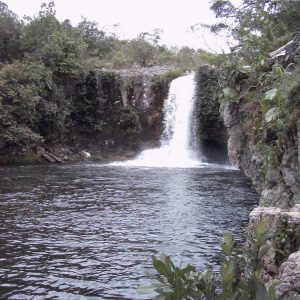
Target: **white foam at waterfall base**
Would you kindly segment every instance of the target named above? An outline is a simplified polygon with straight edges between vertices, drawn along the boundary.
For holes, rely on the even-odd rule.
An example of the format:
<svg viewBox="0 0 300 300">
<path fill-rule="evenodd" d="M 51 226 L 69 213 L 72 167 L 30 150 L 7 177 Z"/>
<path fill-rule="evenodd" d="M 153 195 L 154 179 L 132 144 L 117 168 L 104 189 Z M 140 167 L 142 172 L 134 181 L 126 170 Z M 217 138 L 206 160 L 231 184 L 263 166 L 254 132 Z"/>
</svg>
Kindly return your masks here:
<svg viewBox="0 0 300 300">
<path fill-rule="evenodd" d="M 196 159 L 197 155 L 197 151 L 191 146 L 192 122 L 192 117 L 194 106 L 194 74 L 190 74 L 178 78 L 172 81 L 169 90 L 169 95 L 164 104 L 163 112 L 164 114 L 164 128 L 161 140 L 161 148 L 145 150 L 139 156 L 133 160 L 113 163 L 113 165 L 128 166 L 159 167 L 169 167 L 186 168 L 199 167 L 205 165 L 200 159 Z"/>
</svg>

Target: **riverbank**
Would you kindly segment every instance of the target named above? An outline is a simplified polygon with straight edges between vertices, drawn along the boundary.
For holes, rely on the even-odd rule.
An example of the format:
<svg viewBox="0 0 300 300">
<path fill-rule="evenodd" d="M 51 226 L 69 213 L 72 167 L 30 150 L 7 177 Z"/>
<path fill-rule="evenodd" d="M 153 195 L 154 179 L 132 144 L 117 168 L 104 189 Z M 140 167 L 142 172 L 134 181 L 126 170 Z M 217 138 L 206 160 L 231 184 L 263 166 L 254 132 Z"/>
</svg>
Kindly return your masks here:
<svg viewBox="0 0 300 300">
<path fill-rule="evenodd" d="M 20 165 L 49 164 L 53 163 L 66 164 L 83 161 L 101 162 L 106 163 L 113 161 L 122 161 L 131 159 L 137 155 L 142 151 L 146 149 L 158 146 L 158 143 L 150 142 L 141 142 L 141 144 L 135 143 L 134 147 L 118 146 L 120 147 L 107 146 L 103 146 L 93 142 L 74 145 L 63 144 L 51 145 L 42 145 L 35 148 L 37 149 L 30 149 L 24 153 L 19 154 L 17 153 L 0 156 L 0 166 L 15 165 Z"/>
</svg>

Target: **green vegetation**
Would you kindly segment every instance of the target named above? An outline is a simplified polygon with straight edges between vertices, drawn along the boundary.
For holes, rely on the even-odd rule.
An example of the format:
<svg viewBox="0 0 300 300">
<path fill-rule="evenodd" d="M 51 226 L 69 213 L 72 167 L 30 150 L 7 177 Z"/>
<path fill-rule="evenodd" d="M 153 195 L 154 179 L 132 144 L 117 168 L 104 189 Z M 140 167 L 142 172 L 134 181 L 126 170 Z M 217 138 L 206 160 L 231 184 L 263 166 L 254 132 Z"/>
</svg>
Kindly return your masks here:
<svg viewBox="0 0 300 300">
<path fill-rule="evenodd" d="M 156 93 L 163 89 L 163 86 L 165 86 L 169 85 L 172 80 L 183 75 L 189 69 L 185 68 L 177 68 L 175 69 L 170 71 L 164 74 L 160 75 L 154 75 L 154 76 L 151 82 L 151 87 L 152 92 Z"/>
<path fill-rule="evenodd" d="M 14 59 L 20 57 L 21 52 L 20 47 L 21 47 L 20 42 L 22 24 L 14 13 L 9 10 L 5 3 L 0 2 L 0 63 L 10 62 Z"/>
<path fill-rule="evenodd" d="M 262 221 L 246 236 L 247 243 L 242 247 L 238 248 L 234 247 L 234 242 L 229 232 L 225 233 L 223 242 L 221 243 L 222 253 L 220 257 L 221 263 L 219 272 L 214 272 L 211 268 L 207 267 L 202 271 L 197 271 L 194 266 L 189 265 L 185 267 L 176 267 L 169 256 L 163 255 L 159 258 L 153 256 L 152 259 L 156 274 L 153 275 L 154 283 L 149 286 L 143 286 L 138 289 L 142 293 L 158 293 L 157 299 L 190 299 L 223 300 L 228 299 L 245 300 L 249 299 L 278 300 L 282 298 L 276 296 L 274 287 L 264 283 L 264 259 L 268 254 L 271 249 L 270 242 L 270 233 L 266 228 L 266 222 Z"/>
<path fill-rule="evenodd" d="M 98 28 L 96 23 L 83 18 L 77 26 L 72 26 L 69 20 L 61 22 L 56 18 L 54 1 L 42 4 L 40 12 L 33 17 L 26 17 L 22 21 L 10 10 L 5 3 L 0 1 L 0 156 L 12 153 L 25 153 L 36 148 L 43 143 L 53 143 L 72 142 L 78 140 L 80 135 L 85 139 L 91 137 L 95 140 L 120 139 L 127 140 L 130 136 L 134 137 L 142 131 L 140 121 L 133 107 L 127 107 L 122 101 L 120 90 L 125 84 L 129 95 L 133 94 L 134 82 L 123 83 L 115 69 L 121 68 L 136 69 L 158 65 L 170 65 L 178 69 L 163 76 L 158 76 L 153 79 L 153 92 L 157 97 L 164 96 L 170 81 L 195 65 L 213 60 L 214 55 L 202 50 L 194 50 L 190 48 L 172 49 L 159 45 L 161 31 L 145 32 L 131 40 L 120 40 L 116 36 Z M 105 73 L 97 69 L 105 67 Z"/>
<path fill-rule="evenodd" d="M 269 53 L 289 42 L 299 25 L 300 6 L 297 1 L 263 0 L 255 1 L 245 0 L 236 8 L 230 1 L 220 0 L 214 0 L 211 7 L 221 21 L 210 28 L 214 32 L 226 31 L 236 41 L 231 53 L 223 56 L 223 61 L 221 65 L 222 75 L 219 80 L 220 88 L 217 97 L 222 100 L 239 103 L 245 135 L 243 143 L 247 145 L 253 145 L 260 150 L 263 162 L 260 168 L 261 184 L 263 184 L 269 170 L 278 168 L 282 161 L 284 152 L 296 145 L 297 124 L 300 114 L 300 94 L 299 69 L 296 49 L 290 48 L 290 54 L 282 59 L 278 56 L 271 59 Z M 294 69 L 290 72 L 284 71 L 291 62 Z M 300 44 L 296 37 L 293 42 L 295 48 Z"/>
<path fill-rule="evenodd" d="M 278 226 L 276 227 L 276 231 L 273 238 L 272 245 L 275 250 L 274 263 L 279 266 L 286 260 L 291 253 L 295 252 L 299 249 L 300 245 L 300 226 L 295 224 L 291 224 L 285 216 L 279 222 Z"/>
<path fill-rule="evenodd" d="M 234 53 L 244 61 L 251 64 L 259 61 L 262 57 L 267 56 L 270 51 L 273 51 L 284 44 L 289 41 L 292 35 L 296 30 L 299 25 L 299 19 L 300 7 L 298 1 L 268 0 L 259 0 L 255 1 L 249 0 L 244 0 L 236 7 L 231 1 L 223 0 L 213 0 L 211 8 L 220 22 L 210 27 L 215 34 L 221 31 L 225 31 L 235 40 Z"/>
</svg>

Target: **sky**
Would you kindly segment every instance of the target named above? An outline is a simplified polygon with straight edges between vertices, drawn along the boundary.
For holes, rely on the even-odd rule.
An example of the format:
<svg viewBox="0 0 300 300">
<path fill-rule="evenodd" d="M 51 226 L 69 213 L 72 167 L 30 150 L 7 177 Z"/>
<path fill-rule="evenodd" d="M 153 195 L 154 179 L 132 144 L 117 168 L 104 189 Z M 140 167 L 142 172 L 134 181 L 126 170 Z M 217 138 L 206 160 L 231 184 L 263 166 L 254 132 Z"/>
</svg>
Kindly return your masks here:
<svg viewBox="0 0 300 300">
<path fill-rule="evenodd" d="M 116 30 L 117 35 L 121 38 L 133 38 L 137 36 L 142 32 L 150 32 L 157 28 L 162 29 L 161 39 L 160 43 L 169 46 L 178 46 L 176 47 L 188 46 L 196 49 L 200 48 L 216 52 L 227 51 L 226 41 L 222 38 L 209 33 L 207 30 L 199 30 L 196 32 L 191 31 L 191 26 L 199 23 L 212 24 L 216 21 L 213 12 L 209 10 L 210 4 L 210 0 L 55 0 L 55 7 L 58 19 L 61 20 L 69 19 L 75 27 L 84 16 L 91 21 L 98 22 L 99 28 L 103 28 L 109 31 Z M 38 13 L 41 2 L 50 2 L 46 0 L 1 0 L 8 5 L 9 9 L 16 13 L 20 17 L 25 16 L 32 16 Z"/>
</svg>

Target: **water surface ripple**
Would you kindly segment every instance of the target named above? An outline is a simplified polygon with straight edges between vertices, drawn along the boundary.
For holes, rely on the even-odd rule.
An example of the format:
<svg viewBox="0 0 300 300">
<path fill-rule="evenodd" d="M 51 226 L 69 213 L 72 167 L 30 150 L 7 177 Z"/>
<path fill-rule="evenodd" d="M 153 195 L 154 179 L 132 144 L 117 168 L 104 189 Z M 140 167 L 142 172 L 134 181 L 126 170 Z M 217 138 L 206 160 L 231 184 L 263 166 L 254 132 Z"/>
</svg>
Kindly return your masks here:
<svg viewBox="0 0 300 300">
<path fill-rule="evenodd" d="M 151 255 L 163 252 L 172 255 L 177 263 L 194 263 L 199 269 L 212 260 L 219 249 L 218 242 L 226 229 L 231 229 L 239 238 L 250 211 L 257 202 L 257 196 L 247 179 L 238 171 L 212 167 L 184 169 L 170 168 L 143 168 L 108 166 L 97 164 L 77 164 L 60 166 L 33 166 L 0 168 L 0 299 L 144 299 L 135 291 L 138 285 L 147 281 L 144 272 L 151 269 Z"/>
</svg>

